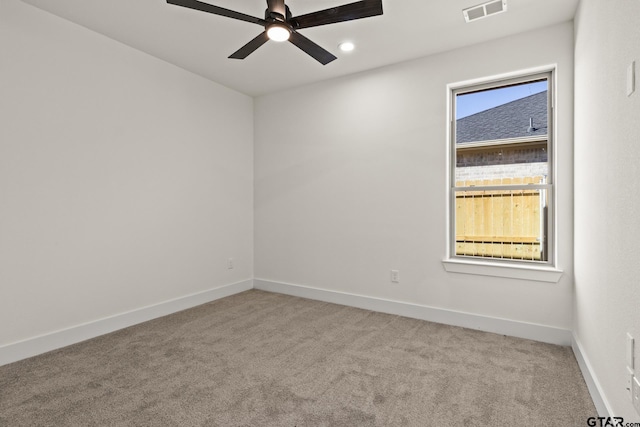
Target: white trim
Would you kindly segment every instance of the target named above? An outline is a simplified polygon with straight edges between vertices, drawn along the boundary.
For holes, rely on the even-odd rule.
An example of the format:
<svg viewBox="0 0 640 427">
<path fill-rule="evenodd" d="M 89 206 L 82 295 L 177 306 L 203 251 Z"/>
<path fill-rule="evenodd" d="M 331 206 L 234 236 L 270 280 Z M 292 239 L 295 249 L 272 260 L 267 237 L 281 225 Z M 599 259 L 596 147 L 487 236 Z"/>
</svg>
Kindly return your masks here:
<svg viewBox="0 0 640 427">
<path fill-rule="evenodd" d="M 606 398 L 602 388 L 588 360 L 581 344 L 574 332 L 573 331 L 572 336 L 571 346 L 586 384 L 599 416 L 604 417 L 612 417 L 613 412 Z"/>
<path fill-rule="evenodd" d="M 491 86 L 500 81 L 521 78 L 525 81 L 529 79 L 528 75 L 540 74 L 550 72 L 555 72 L 559 64 L 553 63 L 551 64 L 518 70 L 505 73 L 502 73 L 490 76 L 480 77 L 447 84 L 447 91 L 448 95 L 451 90 L 463 88 L 469 86 L 479 86 L 484 85 Z"/>
<path fill-rule="evenodd" d="M 563 272 L 554 267 L 558 265 L 558 245 L 557 226 L 558 218 L 557 201 L 558 187 L 556 154 L 557 150 L 556 83 L 558 71 L 558 64 L 551 64 L 542 66 L 446 84 L 447 93 L 446 160 L 447 169 L 446 174 L 446 227 L 447 231 L 446 252 L 446 259 L 442 261 L 446 270 L 452 272 L 534 280 L 538 281 L 553 282 L 558 282 Z M 549 256 L 542 269 L 535 269 L 542 272 L 529 274 L 532 269 L 524 267 L 525 275 L 515 272 L 521 265 L 505 265 L 505 270 L 496 266 L 496 262 L 486 261 L 479 257 L 474 258 L 481 264 L 487 262 L 487 268 L 476 268 L 477 264 L 457 260 L 454 255 L 455 241 L 455 230 L 452 223 L 455 204 L 452 188 L 454 170 L 453 163 L 455 156 L 456 144 L 452 144 L 452 140 L 455 133 L 455 93 L 472 86 L 474 89 L 489 88 L 506 81 L 516 82 L 520 81 L 525 82 L 535 77 L 546 73 L 548 81 L 548 92 L 551 97 L 548 116 L 550 118 L 547 136 L 550 146 L 548 153 L 552 188 L 549 200 L 549 227 L 547 236 Z M 555 270 L 557 278 L 546 272 Z"/>
<path fill-rule="evenodd" d="M 506 146 L 511 147 L 517 145 L 523 145 L 545 143 L 547 142 L 547 134 L 543 135 L 527 137 L 507 138 L 496 140 L 491 140 L 475 141 L 459 143 L 456 147 L 456 150 L 461 151 L 491 147 Z M 540 137 L 544 135 L 544 139 Z"/>
<path fill-rule="evenodd" d="M 512 265 L 497 263 L 492 263 L 488 261 L 482 261 L 455 259 L 443 259 L 442 264 L 447 272 L 510 278 L 535 281 L 557 283 L 563 275 L 563 271 L 552 267 L 517 264 Z"/>
<path fill-rule="evenodd" d="M 235 294 L 249 290 L 253 288 L 253 281 L 249 279 L 236 283 L 227 285 L 152 305 L 89 322 L 6 345 L 0 346 L 0 366 L 50 351 L 102 335 L 137 324 L 174 313 Z"/>
<path fill-rule="evenodd" d="M 559 345 L 569 346 L 571 342 L 571 331 L 554 327 L 480 315 L 432 307 L 353 294 L 261 279 L 254 279 L 254 289 L 284 294 L 349 306 L 428 321 L 522 338 Z"/>
</svg>

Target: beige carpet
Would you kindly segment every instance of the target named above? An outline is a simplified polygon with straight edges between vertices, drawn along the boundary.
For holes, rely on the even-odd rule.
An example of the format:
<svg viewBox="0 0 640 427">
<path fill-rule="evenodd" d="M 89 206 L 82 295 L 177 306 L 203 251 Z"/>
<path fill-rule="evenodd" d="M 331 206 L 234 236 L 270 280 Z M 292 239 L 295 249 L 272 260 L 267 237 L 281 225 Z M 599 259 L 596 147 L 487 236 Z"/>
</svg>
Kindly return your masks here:
<svg viewBox="0 0 640 427">
<path fill-rule="evenodd" d="M 260 291 L 252 290 L 30 359 L 0 367 L 0 426 L 414 426 L 582 426 L 596 412 L 570 347 L 562 347 Z"/>
</svg>

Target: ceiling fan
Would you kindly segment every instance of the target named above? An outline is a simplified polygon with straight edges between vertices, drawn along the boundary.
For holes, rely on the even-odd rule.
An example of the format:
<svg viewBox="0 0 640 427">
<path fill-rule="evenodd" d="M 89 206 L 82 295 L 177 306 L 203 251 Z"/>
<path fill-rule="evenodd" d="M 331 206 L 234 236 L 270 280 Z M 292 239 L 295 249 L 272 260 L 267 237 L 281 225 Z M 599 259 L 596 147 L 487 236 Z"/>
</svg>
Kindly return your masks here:
<svg viewBox="0 0 640 427">
<path fill-rule="evenodd" d="M 167 3 L 222 16 L 257 24 L 264 27 L 266 30 L 228 57 L 242 60 L 269 40 L 280 41 L 289 41 L 322 64 L 325 65 L 338 58 L 329 52 L 299 33 L 298 30 L 313 27 L 369 17 L 382 15 L 382 0 L 364 0 L 294 17 L 283 0 L 267 0 L 267 8 L 263 19 L 195 0 L 167 0 Z"/>
</svg>

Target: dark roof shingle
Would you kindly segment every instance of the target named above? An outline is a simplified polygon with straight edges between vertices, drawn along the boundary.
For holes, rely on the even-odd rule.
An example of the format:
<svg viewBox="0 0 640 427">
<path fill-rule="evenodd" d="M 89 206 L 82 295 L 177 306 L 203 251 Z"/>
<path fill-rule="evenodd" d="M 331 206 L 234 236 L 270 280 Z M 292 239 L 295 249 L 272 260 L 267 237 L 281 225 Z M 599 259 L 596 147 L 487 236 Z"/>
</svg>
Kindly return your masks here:
<svg viewBox="0 0 640 427">
<path fill-rule="evenodd" d="M 547 90 L 539 93 L 525 97 L 457 120 L 456 125 L 456 142 L 461 143 L 543 135 L 547 135 Z M 533 131 L 528 131 L 531 117 L 533 121 Z"/>
</svg>

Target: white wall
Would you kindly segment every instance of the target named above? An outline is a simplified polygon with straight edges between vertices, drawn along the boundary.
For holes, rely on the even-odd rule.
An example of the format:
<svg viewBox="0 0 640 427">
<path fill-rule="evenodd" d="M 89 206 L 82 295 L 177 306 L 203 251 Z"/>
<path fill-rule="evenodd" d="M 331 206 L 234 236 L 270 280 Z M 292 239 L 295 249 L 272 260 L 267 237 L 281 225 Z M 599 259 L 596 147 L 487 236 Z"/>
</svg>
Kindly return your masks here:
<svg viewBox="0 0 640 427">
<path fill-rule="evenodd" d="M 572 231 L 573 49 L 573 23 L 564 24 L 343 78 L 261 97 L 255 100 L 255 278 L 525 322 L 570 330 L 572 325 L 573 273 Z M 558 283 L 446 273 L 441 263 L 446 251 L 446 141 L 447 84 L 525 69 L 558 63 L 558 133 L 559 267 L 566 272 Z M 400 270 L 401 284 L 390 284 L 390 269 Z"/>
<path fill-rule="evenodd" d="M 180 297 L 249 279 L 253 272 L 253 99 L 235 92 L 15 0 L 0 0 L 0 346 Z M 226 257 L 235 257 L 235 270 L 226 270 Z"/>
<path fill-rule="evenodd" d="M 630 332 L 640 344 L 640 263 L 638 261 L 640 195 L 640 93 L 636 92 L 629 98 L 626 94 L 626 74 L 629 63 L 636 60 L 636 73 L 640 73 L 640 3 L 636 0 L 620 0 L 613 4 L 599 0 L 582 0 L 576 17 L 575 78 L 575 261 L 576 302 L 575 335 L 581 345 L 608 404 L 611 414 L 624 417 L 626 422 L 640 420 L 625 393 L 625 333 Z M 636 343 L 636 372 L 640 374 L 640 345 Z"/>
</svg>

